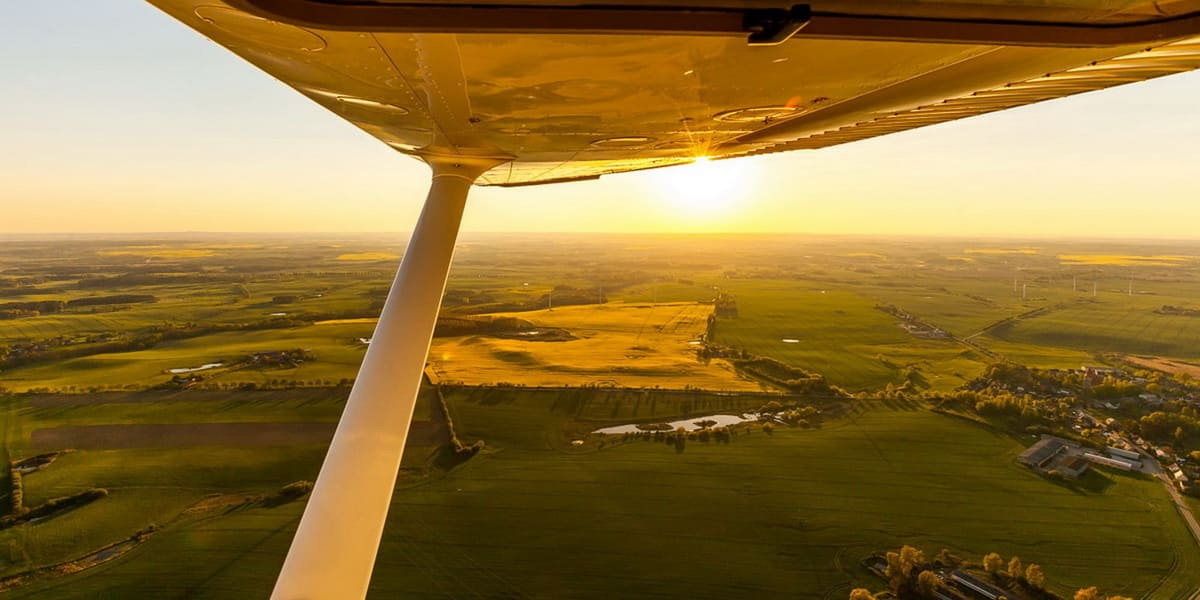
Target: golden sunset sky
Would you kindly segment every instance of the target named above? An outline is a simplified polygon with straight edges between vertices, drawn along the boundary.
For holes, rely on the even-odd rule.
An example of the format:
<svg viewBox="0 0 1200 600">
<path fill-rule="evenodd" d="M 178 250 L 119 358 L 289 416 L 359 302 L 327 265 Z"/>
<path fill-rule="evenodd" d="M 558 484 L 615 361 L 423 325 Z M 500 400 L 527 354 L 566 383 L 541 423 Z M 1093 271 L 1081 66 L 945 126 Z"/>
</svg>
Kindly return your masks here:
<svg viewBox="0 0 1200 600">
<path fill-rule="evenodd" d="M 428 176 L 426 166 L 396 152 L 148 5 L 135 0 L 0 3 L 0 20 L 9 25 L 0 45 L 0 194 L 0 233 L 230 231 L 408 231 L 424 197 Z M 1200 232 L 1200 73 L 1195 72 L 827 149 L 712 163 L 681 175 L 665 171 L 603 177 L 600 181 L 511 189 L 475 189 L 464 222 L 465 231 L 638 232 L 785 232 L 889 234 L 1118 236 L 1196 238 Z"/>
</svg>

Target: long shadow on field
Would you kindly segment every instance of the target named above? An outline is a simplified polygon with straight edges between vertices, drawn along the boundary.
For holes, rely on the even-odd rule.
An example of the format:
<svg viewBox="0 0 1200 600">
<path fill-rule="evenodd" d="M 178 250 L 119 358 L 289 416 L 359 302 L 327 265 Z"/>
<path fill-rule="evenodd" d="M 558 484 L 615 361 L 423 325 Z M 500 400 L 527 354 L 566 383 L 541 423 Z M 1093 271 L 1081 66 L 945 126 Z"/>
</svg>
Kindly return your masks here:
<svg viewBox="0 0 1200 600">
<path fill-rule="evenodd" d="M 297 517 L 289 520 L 266 534 L 257 542 L 243 551 L 237 553 L 231 558 L 220 565 L 201 581 L 189 589 L 185 595 L 187 597 L 194 597 L 207 588 L 210 583 L 214 581 L 229 569 L 246 558 L 260 552 L 260 548 L 280 534 L 289 534 L 297 528 L 301 517 L 297 514 Z M 284 558 L 281 553 L 280 558 L 280 566 Z"/>
<path fill-rule="evenodd" d="M 896 411 L 908 411 L 910 412 L 920 410 L 923 408 L 918 402 L 910 399 L 902 398 L 895 398 L 891 399 L 884 399 L 880 402 L 888 409 Z"/>
<path fill-rule="evenodd" d="M 1093 469 L 1089 469 L 1083 476 L 1076 480 L 1058 479 L 1050 477 L 1043 477 L 1046 481 L 1080 495 L 1095 494 L 1102 494 L 1109 488 L 1116 483 L 1112 478 Z"/>
</svg>

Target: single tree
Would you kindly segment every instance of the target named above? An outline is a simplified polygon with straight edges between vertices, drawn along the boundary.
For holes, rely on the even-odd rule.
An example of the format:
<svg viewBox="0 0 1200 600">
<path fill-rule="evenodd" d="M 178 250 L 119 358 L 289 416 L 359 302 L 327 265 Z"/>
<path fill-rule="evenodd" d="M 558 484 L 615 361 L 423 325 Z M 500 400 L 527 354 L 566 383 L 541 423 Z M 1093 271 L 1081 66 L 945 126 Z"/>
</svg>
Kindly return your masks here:
<svg viewBox="0 0 1200 600">
<path fill-rule="evenodd" d="M 1086 588 L 1076 591 L 1073 597 L 1074 600 L 1100 600 L 1099 590 L 1094 586 L 1092 587 Z"/>
<path fill-rule="evenodd" d="M 957 567 L 962 564 L 962 560 L 947 549 L 941 549 L 935 557 L 935 562 L 942 566 L 951 567 Z"/>
<path fill-rule="evenodd" d="M 1022 562 L 1018 556 L 1013 556 L 1008 563 L 1008 568 L 1007 572 L 1010 578 L 1019 579 L 1023 577 L 1024 573 Z"/>
<path fill-rule="evenodd" d="M 1045 583 L 1046 577 L 1040 565 L 1036 564 L 1031 564 L 1026 568 L 1025 575 L 1025 579 L 1028 584 L 1033 587 L 1039 589 L 1043 588 Z"/>
<path fill-rule="evenodd" d="M 1002 572 L 1004 568 L 1004 562 L 1000 554 L 994 553 L 989 553 L 983 557 L 983 568 L 989 573 L 994 575 Z"/>
<path fill-rule="evenodd" d="M 915 568 L 923 566 L 927 563 L 922 551 L 914 547 L 905 545 L 901 547 L 900 556 L 901 567 L 906 575 L 910 574 Z"/>
<path fill-rule="evenodd" d="M 901 566 L 900 555 L 894 552 L 888 552 L 886 555 L 887 567 L 884 574 L 889 578 L 893 578 L 901 576 L 903 571 Z"/>
<path fill-rule="evenodd" d="M 917 578 L 917 586 L 920 593 L 926 597 L 932 597 L 938 586 L 939 581 L 936 575 L 931 570 L 922 570 Z"/>
<path fill-rule="evenodd" d="M 849 600 L 876 600 L 875 596 L 865 589 L 857 588 L 851 591 L 849 595 Z"/>
</svg>

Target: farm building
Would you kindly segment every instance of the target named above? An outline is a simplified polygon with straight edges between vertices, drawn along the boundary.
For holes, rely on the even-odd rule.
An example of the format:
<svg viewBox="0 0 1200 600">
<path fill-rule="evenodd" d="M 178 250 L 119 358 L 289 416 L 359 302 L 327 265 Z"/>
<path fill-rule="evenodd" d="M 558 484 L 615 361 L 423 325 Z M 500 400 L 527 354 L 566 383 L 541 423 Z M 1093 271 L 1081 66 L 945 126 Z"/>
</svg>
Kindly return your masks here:
<svg viewBox="0 0 1200 600">
<path fill-rule="evenodd" d="M 1011 593 L 995 585 L 980 578 L 960 570 L 956 570 L 951 573 L 950 580 L 972 597 L 988 600 L 996 600 L 1002 597 L 1010 597 Z"/>
<path fill-rule="evenodd" d="M 1113 457 L 1135 461 L 1140 461 L 1142 457 L 1139 453 L 1133 451 L 1115 447 L 1108 447 L 1105 452 Z"/>
<path fill-rule="evenodd" d="M 1055 468 L 1062 476 L 1072 479 L 1076 479 L 1084 474 L 1091 464 L 1087 459 L 1077 455 L 1073 455 L 1066 458 L 1059 463 Z"/>
<path fill-rule="evenodd" d="M 1032 468 L 1040 470 L 1048 469 L 1060 455 L 1066 454 L 1070 448 L 1077 448 L 1078 444 L 1065 439 L 1052 436 L 1044 436 L 1040 440 L 1028 448 L 1018 457 L 1018 461 Z"/>
<path fill-rule="evenodd" d="M 1123 459 L 1106 456 L 1090 452 L 1083 453 L 1084 458 L 1094 463 L 1101 465 L 1126 471 L 1132 471 L 1139 470 L 1141 466 L 1140 462 L 1136 463 Z"/>
</svg>

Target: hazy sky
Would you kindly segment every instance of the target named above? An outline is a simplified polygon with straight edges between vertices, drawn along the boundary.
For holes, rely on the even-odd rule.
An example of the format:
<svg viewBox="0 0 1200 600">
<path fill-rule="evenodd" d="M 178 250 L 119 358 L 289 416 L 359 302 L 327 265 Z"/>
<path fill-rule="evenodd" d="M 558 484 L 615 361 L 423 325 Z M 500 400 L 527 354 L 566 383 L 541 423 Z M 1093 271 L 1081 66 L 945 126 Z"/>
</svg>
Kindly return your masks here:
<svg viewBox="0 0 1200 600">
<path fill-rule="evenodd" d="M 59 0 L 55 2 L 0 2 L 0 22 L 7 24 L 0 45 L 0 208 L 0 232 L 211 231 L 409 231 L 424 197 L 428 176 L 425 165 L 400 155 L 147 4 L 134 0 Z M 733 205 L 694 203 L 672 191 L 669 172 L 606 176 L 599 181 L 507 190 L 475 188 L 463 227 L 469 231 L 696 231 L 1200 237 L 1200 73 L 1195 72 L 827 149 L 711 164 L 711 170 L 733 170 L 746 193 Z"/>
</svg>

